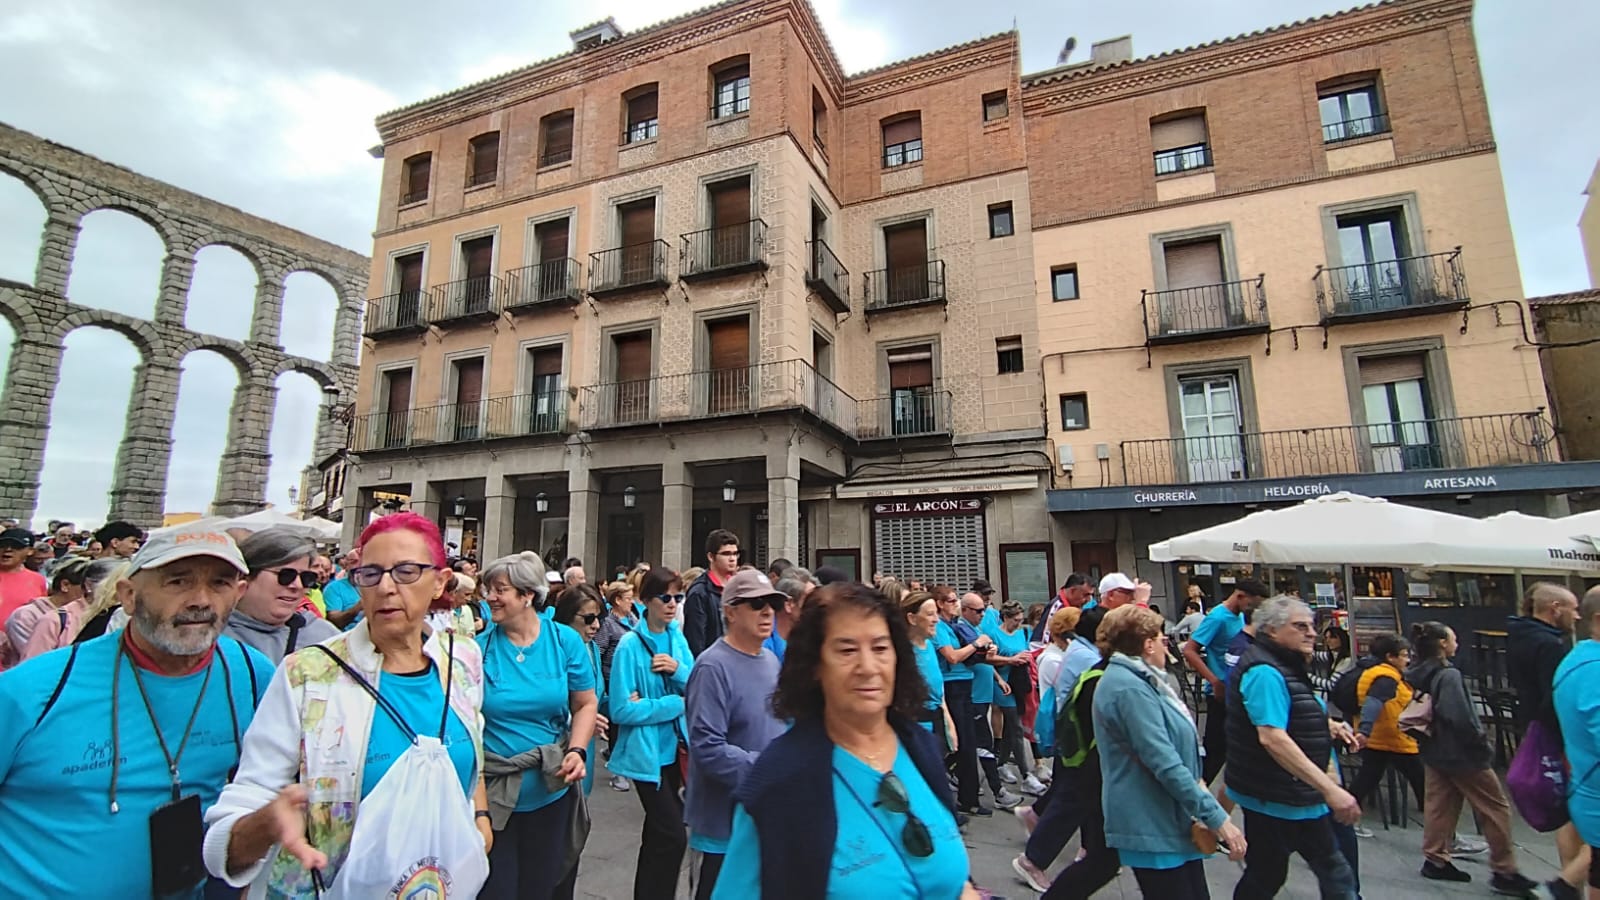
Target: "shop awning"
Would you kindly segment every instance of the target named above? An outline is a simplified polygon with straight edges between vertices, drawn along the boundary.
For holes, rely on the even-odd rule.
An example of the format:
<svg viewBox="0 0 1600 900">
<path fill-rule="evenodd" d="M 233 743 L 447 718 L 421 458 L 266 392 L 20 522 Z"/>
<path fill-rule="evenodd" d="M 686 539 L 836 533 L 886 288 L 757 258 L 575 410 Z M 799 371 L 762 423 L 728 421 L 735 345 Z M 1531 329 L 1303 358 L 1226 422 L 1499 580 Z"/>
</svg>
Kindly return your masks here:
<svg viewBox="0 0 1600 900">
<path fill-rule="evenodd" d="M 1480 520 L 1349 493 L 1339 493 L 1309 500 L 1291 507 L 1256 512 L 1235 521 L 1203 529 L 1149 545 L 1150 560 L 1160 562 L 1181 560 L 1293 565 L 1332 564 L 1443 568 L 1467 571 L 1522 571 L 1600 574 L 1600 511 L 1550 519 L 1511 512 Z"/>
</svg>

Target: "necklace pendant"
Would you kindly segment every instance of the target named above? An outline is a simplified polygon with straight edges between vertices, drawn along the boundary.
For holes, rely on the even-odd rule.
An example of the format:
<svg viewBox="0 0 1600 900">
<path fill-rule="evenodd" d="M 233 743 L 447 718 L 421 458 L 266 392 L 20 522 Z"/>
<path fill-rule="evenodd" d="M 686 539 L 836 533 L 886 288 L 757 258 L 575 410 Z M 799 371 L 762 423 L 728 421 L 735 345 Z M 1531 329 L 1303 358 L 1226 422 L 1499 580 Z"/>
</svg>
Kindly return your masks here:
<svg viewBox="0 0 1600 900">
<path fill-rule="evenodd" d="M 526 659 L 524 653 L 520 652 L 516 655 L 516 661 L 519 663 L 523 662 Z"/>
</svg>

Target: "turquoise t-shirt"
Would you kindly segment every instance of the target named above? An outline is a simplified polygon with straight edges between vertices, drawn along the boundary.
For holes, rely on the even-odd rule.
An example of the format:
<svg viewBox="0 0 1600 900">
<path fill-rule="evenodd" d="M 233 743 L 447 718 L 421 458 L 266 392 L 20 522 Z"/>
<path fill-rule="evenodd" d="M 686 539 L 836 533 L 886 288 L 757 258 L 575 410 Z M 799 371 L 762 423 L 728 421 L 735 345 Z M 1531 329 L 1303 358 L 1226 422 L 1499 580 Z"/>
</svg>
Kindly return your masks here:
<svg viewBox="0 0 1600 900">
<path fill-rule="evenodd" d="M 930 709 L 938 709 L 943 702 L 944 692 L 944 680 L 939 668 L 939 661 L 933 641 L 929 638 L 920 648 L 913 644 L 918 669 L 929 691 L 929 698 L 926 706 Z M 925 722 L 924 727 L 933 732 L 933 723 Z"/>
<path fill-rule="evenodd" d="M 836 747 L 833 753 L 833 797 L 837 820 L 837 836 L 830 868 L 826 898 L 837 900 L 871 897 L 875 900 L 912 900 L 959 897 L 970 874 L 968 856 L 951 809 L 941 805 L 902 746 L 891 769 L 906 788 L 911 812 L 928 827 L 935 852 L 919 859 L 904 850 L 901 834 L 907 823 L 907 815 L 891 813 L 875 803 L 882 775 L 849 753 Z M 712 896 L 716 900 L 743 900 L 761 895 L 759 837 L 753 822 L 742 806 L 736 806 L 727 855 Z"/>
<path fill-rule="evenodd" d="M 1013 656 L 1025 653 L 1028 649 L 1028 634 L 1020 627 L 1009 635 L 1002 629 L 997 627 L 989 634 L 995 642 L 998 656 Z M 1017 706 L 1015 695 L 1006 693 L 996 688 L 994 704 L 1003 708 L 1013 708 Z M 1009 677 L 1012 666 L 997 666 L 999 677 L 1005 679 Z"/>
<path fill-rule="evenodd" d="M 959 663 L 952 666 L 941 657 L 938 660 L 943 680 L 947 682 L 953 681 L 972 680 L 974 676 L 972 668 L 964 663 Z M 960 649 L 960 644 L 951 625 L 942 620 L 937 625 L 935 636 L 932 642 L 936 648 L 947 647 L 954 649 Z"/>
<path fill-rule="evenodd" d="M 328 612 L 345 610 L 359 605 L 359 593 L 357 588 L 351 584 L 347 575 L 335 579 L 322 589 L 325 607 Z M 359 612 L 347 627 L 346 631 L 363 617 Z"/>
<path fill-rule="evenodd" d="M 531 645 L 519 649 L 500 629 L 491 625 L 478 638 L 484 652 L 485 687 L 483 708 L 485 750 L 507 758 L 555 741 L 570 728 L 570 692 L 592 690 L 596 687 L 590 652 L 577 631 L 541 616 L 539 634 Z M 539 771 L 524 772 L 515 812 L 534 811 L 564 796 L 566 789 L 549 792 Z"/>
<path fill-rule="evenodd" d="M 1287 730 L 1289 724 L 1290 698 L 1287 684 L 1281 672 L 1269 665 L 1257 665 L 1248 670 L 1239 684 L 1249 721 L 1259 727 L 1271 727 Z M 1329 814 L 1330 809 L 1324 802 L 1311 806 L 1299 806 L 1256 799 L 1237 792 L 1230 786 L 1227 793 L 1244 809 L 1286 820 L 1305 820 L 1316 819 Z"/>
<path fill-rule="evenodd" d="M 379 695 L 390 702 L 406 724 L 419 736 L 439 737 L 445 699 L 440 675 L 431 663 L 427 670 L 413 674 L 381 673 L 377 684 Z M 361 797 L 365 798 L 411 745 L 411 740 L 382 706 L 375 706 L 362 778 Z M 444 742 L 461 781 L 463 791 L 470 797 L 475 784 L 476 753 L 468 728 L 453 710 L 445 720 Z"/>
<path fill-rule="evenodd" d="M 1243 613 L 1236 613 L 1220 603 L 1210 610 L 1190 638 L 1203 649 L 1207 665 L 1218 678 L 1223 678 L 1227 673 L 1226 651 L 1229 643 L 1244 627 Z M 1212 694 L 1211 684 L 1206 682 L 1203 689 L 1205 694 Z"/>
<path fill-rule="evenodd" d="M 763 643 L 763 646 L 767 649 L 772 651 L 781 664 L 784 658 L 787 645 L 787 641 L 775 629 Z"/>
<path fill-rule="evenodd" d="M 598 645 L 591 641 L 585 643 L 594 677 L 599 711 L 603 713 L 606 709 L 607 691 L 603 672 L 601 666 L 601 657 Z M 588 745 L 588 759 L 585 777 L 583 781 L 583 791 L 586 796 L 592 793 L 599 758 L 596 754 L 599 732 L 597 728 Z"/>
<path fill-rule="evenodd" d="M 172 800 L 170 774 L 126 654 L 117 662 L 120 631 L 76 645 L 42 654 L 0 674 L 0 866 L 8 893 L 18 897 L 150 897 L 151 885 L 149 815 Z M 222 637 L 208 667 L 180 677 L 139 671 L 160 731 L 175 753 L 197 701 L 201 704 L 189 740 L 179 760 L 183 794 L 199 794 L 202 809 L 212 807 L 238 760 L 240 741 L 274 673 L 268 658 L 228 637 Z M 117 739 L 111 738 L 113 663 L 119 667 L 116 709 Z M 109 813 L 112 758 L 120 759 L 116 780 L 117 815 Z M 45 703 L 60 684 L 60 693 L 46 714 Z"/>
</svg>

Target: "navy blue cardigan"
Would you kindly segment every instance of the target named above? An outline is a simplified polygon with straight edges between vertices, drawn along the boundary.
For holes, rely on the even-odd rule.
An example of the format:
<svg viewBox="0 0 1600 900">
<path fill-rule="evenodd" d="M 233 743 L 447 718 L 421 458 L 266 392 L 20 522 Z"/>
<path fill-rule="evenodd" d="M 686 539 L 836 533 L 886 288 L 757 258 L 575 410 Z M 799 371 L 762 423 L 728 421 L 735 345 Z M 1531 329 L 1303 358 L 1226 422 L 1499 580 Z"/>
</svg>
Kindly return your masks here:
<svg viewBox="0 0 1600 900">
<path fill-rule="evenodd" d="M 833 791 L 833 744 L 820 720 L 802 721 L 766 747 L 734 795 L 753 820 L 760 842 L 762 900 L 815 900 L 826 896 L 838 826 Z M 942 747 L 930 731 L 891 713 L 888 721 L 930 789 L 944 806 L 954 807 L 944 764 Z"/>
</svg>

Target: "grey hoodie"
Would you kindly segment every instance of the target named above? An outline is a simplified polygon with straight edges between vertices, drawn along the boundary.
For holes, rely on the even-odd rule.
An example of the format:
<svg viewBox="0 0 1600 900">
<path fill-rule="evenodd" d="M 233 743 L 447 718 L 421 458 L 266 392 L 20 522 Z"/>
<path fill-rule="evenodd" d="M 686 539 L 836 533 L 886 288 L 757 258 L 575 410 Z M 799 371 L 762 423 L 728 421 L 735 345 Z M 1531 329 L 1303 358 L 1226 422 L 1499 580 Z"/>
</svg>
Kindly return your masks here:
<svg viewBox="0 0 1600 900">
<path fill-rule="evenodd" d="M 1475 710 L 1460 670 L 1440 659 L 1430 659 L 1415 663 L 1406 670 L 1405 679 L 1414 690 L 1433 695 L 1433 736 L 1418 740 L 1424 764 L 1446 772 L 1469 772 L 1490 768 L 1493 760 L 1493 748 Z"/>
<path fill-rule="evenodd" d="M 303 648 L 341 634 L 340 630 L 325 620 L 317 617 L 309 617 L 297 611 L 284 625 L 274 626 L 261 622 L 235 609 L 231 614 L 223 633 L 259 651 L 270 659 L 275 665 L 283 660 L 291 631 L 295 631 L 295 649 Z"/>
</svg>

